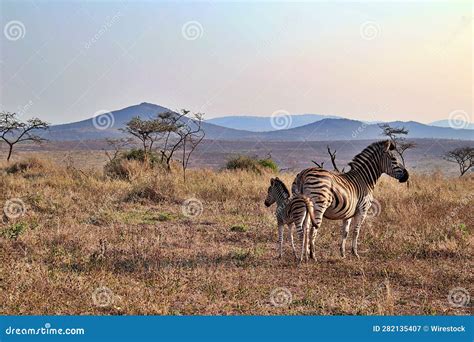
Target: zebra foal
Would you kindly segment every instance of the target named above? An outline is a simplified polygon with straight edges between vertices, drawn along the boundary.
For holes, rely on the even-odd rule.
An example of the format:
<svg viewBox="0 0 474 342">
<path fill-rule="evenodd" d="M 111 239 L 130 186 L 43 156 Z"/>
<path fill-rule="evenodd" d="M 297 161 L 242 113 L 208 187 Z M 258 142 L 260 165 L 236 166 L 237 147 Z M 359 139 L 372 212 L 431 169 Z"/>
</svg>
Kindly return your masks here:
<svg viewBox="0 0 474 342">
<path fill-rule="evenodd" d="M 354 230 L 352 244 L 352 253 L 358 258 L 357 244 L 359 233 L 373 199 L 373 191 L 378 180 L 384 173 L 398 180 L 402 183 L 408 181 L 409 173 L 393 154 L 395 146 L 388 140 L 373 143 L 353 158 L 349 165 L 351 169 L 344 173 L 335 173 L 319 168 L 311 168 L 301 171 L 296 177 L 292 185 L 292 194 L 303 194 L 311 198 L 314 205 L 314 222 L 310 232 L 311 238 L 310 256 L 315 259 L 315 238 L 323 217 L 333 220 L 343 220 L 342 227 L 342 238 L 340 248 L 341 256 L 345 258 L 345 245 L 351 223 L 353 220 Z"/>
<path fill-rule="evenodd" d="M 284 227 L 286 224 L 289 228 L 291 245 L 296 259 L 300 261 L 307 260 L 310 251 L 309 246 L 309 230 L 311 225 L 315 223 L 313 209 L 313 205 L 309 197 L 302 195 L 296 195 L 290 198 L 290 193 L 285 184 L 277 177 L 270 180 L 270 185 L 267 192 L 267 196 L 264 203 L 268 207 L 276 202 L 276 216 L 278 224 L 279 250 L 279 256 L 281 259 L 283 252 L 283 243 Z M 298 256 L 295 248 L 293 236 L 293 224 L 295 228 L 301 243 L 300 255 Z"/>
</svg>

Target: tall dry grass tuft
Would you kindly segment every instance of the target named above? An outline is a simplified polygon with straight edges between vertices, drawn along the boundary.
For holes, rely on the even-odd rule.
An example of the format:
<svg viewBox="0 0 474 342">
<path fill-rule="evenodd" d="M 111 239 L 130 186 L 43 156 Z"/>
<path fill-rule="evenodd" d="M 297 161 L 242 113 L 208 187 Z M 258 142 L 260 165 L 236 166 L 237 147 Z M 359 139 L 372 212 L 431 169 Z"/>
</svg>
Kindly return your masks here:
<svg viewBox="0 0 474 342">
<path fill-rule="evenodd" d="M 265 208 L 263 204 L 271 174 L 242 171 L 194 169 L 188 171 L 186 184 L 177 169 L 167 172 L 158 168 L 147 168 L 135 161 L 127 161 L 127 179 L 110 178 L 96 170 L 81 169 L 70 165 L 64 167 L 42 160 L 38 162 L 20 162 L 11 172 L 12 165 L 0 164 L 0 204 L 24 203 L 18 215 L 4 215 L 0 230 L 1 314 L 409 314 L 469 314 L 469 307 L 453 307 L 446 299 L 451 288 L 464 287 L 472 294 L 472 239 L 474 192 L 472 177 L 446 178 L 440 175 L 413 175 L 409 189 L 386 176 L 377 187 L 374 195 L 382 207 L 379 215 L 368 219 L 362 229 L 359 251 L 361 259 L 339 259 L 340 222 L 324 220 L 316 243 L 318 263 L 296 265 L 287 246 L 283 260 L 275 260 L 277 235 L 273 208 Z M 288 306 L 276 307 L 271 304 L 270 295 L 274 289 L 283 287 L 291 292 L 293 300 Z M 93 293 L 106 287 L 112 295 L 111 301 L 102 307 L 93 301 Z M 283 173 L 278 176 L 290 187 L 295 174 Z"/>
</svg>

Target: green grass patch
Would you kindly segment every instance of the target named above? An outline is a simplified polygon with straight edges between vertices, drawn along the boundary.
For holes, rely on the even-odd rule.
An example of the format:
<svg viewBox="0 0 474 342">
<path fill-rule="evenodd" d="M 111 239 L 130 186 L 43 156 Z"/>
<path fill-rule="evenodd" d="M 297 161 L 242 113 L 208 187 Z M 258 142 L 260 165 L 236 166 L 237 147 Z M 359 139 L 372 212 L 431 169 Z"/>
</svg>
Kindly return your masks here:
<svg viewBox="0 0 474 342">
<path fill-rule="evenodd" d="M 4 228 L 0 231 L 0 235 L 5 238 L 15 240 L 25 231 L 28 229 L 28 225 L 23 222 L 19 222 L 8 226 Z"/>
</svg>

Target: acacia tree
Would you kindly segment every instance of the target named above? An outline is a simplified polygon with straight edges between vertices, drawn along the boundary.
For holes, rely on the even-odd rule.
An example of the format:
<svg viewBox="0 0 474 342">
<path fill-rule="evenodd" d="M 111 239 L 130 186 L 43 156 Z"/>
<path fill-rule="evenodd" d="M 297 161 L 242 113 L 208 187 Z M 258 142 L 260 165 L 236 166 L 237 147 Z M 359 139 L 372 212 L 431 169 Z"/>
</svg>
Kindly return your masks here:
<svg viewBox="0 0 474 342">
<path fill-rule="evenodd" d="M 103 149 L 109 161 L 113 161 L 117 159 L 121 153 L 122 152 L 128 148 L 133 144 L 133 138 L 129 137 L 125 137 L 127 138 L 112 139 L 114 138 L 107 138 L 106 141 L 108 148 L 107 149 Z"/>
<path fill-rule="evenodd" d="M 6 160 L 9 161 L 12 155 L 14 146 L 18 143 L 23 142 L 30 141 L 38 144 L 46 140 L 48 140 L 35 133 L 39 130 L 46 130 L 49 128 L 49 124 L 37 118 L 30 119 L 24 122 L 19 119 L 16 113 L 4 112 L 0 112 L 0 139 L 8 145 L 8 152 Z"/>
<path fill-rule="evenodd" d="M 444 159 L 450 162 L 458 163 L 460 173 L 460 177 L 461 177 L 472 168 L 474 167 L 474 147 L 465 146 L 464 147 L 460 147 L 450 151 L 446 152 L 444 156 Z"/>
<path fill-rule="evenodd" d="M 201 143 L 205 136 L 205 132 L 202 128 L 203 114 L 199 113 L 195 113 L 193 119 L 188 119 L 187 124 L 183 126 L 181 130 L 177 133 L 180 135 L 182 142 L 182 156 L 183 178 L 186 182 L 186 171 L 188 167 L 189 161 L 191 156 L 199 144 Z"/>
<path fill-rule="evenodd" d="M 183 109 L 178 113 L 169 112 L 161 114 L 160 117 L 167 125 L 174 128 L 173 130 L 168 130 L 166 133 L 160 148 L 161 160 L 163 162 L 167 165 L 167 169 L 170 170 L 170 164 L 173 157 L 177 151 L 181 150 L 181 162 L 183 169 L 183 174 L 185 179 L 186 170 L 188 166 L 190 158 L 196 148 L 204 138 L 205 134 L 202 127 L 203 119 L 203 113 L 192 113 L 188 110 Z"/>
<path fill-rule="evenodd" d="M 126 124 L 125 128 L 119 129 L 122 131 L 131 135 L 140 141 L 143 149 L 145 161 L 149 160 L 149 155 L 152 150 L 154 144 L 161 139 L 166 132 L 174 129 L 174 126 L 170 126 L 159 117 L 155 119 L 144 120 L 139 117 L 134 117 Z"/>
<path fill-rule="evenodd" d="M 405 166 L 404 152 L 409 149 L 416 147 L 415 143 L 407 141 L 405 137 L 409 132 L 405 127 L 393 127 L 386 123 L 382 124 L 379 124 L 379 126 L 383 131 L 382 135 L 384 135 L 388 137 L 394 145 L 396 153 L 400 156 L 403 166 Z"/>
<path fill-rule="evenodd" d="M 154 148 L 160 153 L 160 160 L 166 167 L 169 172 L 171 169 L 171 162 L 178 151 L 181 151 L 181 164 L 183 168 L 183 175 L 185 180 L 186 172 L 192 154 L 204 138 L 205 135 L 202 127 L 203 119 L 203 114 L 199 113 L 190 114 L 191 112 L 183 109 L 179 113 L 167 112 L 158 114 L 155 118 L 147 120 L 143 120 L 137 117 L 132 119 L 122 131 L 132 135 L 140 141 L 146 158 Z"/>
</svg>

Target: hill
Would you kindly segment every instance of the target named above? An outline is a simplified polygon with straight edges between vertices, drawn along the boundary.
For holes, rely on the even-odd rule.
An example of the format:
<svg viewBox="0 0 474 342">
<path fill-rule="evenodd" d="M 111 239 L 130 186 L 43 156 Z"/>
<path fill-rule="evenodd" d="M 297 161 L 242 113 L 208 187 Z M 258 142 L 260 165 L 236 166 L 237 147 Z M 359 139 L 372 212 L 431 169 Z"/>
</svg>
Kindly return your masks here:
<svg viewBox="0 0 474 342">
<path fill-rule="evenodd" d="M 380 129 L 377 124 L 341 118 L 325 118 L 302 126 L 275 131 L 263 132 L 254 132 L 220 126 L 205 120 L 203 127 L 206 134 L 206 139 L 232 141 L 318 141 L 380 139 Z M 94 118 L 66 124 L 52 126 L 49 132 L 42 134 L 46 138 L 56 141 L 98 140 L 123 136 L 123 134 L 119 129 L 124 127 L 125 123 L 134 117 L 139 116 L 143 118 L 149 118 L 157 114 L 170 111 L 168 108 L 145 102 L 140 104 L 103 114 Z M 406 122 L 396 121 L 389 123 L 394 126 L 403 126 L 408 129 L 410 138 L 424 138 L 470 140 L 474 140 L 474 131 L 467 129 L 455 129 L 447 127 L 435 127 L 412 121 Z M 269 124 L 272 118 L 266 118 Z"/>
<path fill-rule="evenodd" d="M 254 116 L 226 116 L 222 117 L 219 117 L 206 120 L 206 122 L 215 124 L 224 127 L 255 132 L 262 132 L 278 130 L 278 125 L 272 124 L 272 120 L 270 117 Z M 336 116 L 313 114 L 300 114 L 298 115 L 291 115 L 291 119 L 286 128 L 290 129 L 313 123 L 320 120 L 328 118 L 341 118 Z"/>
</svg>

